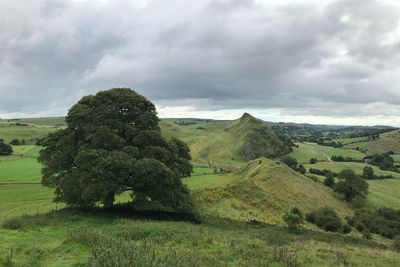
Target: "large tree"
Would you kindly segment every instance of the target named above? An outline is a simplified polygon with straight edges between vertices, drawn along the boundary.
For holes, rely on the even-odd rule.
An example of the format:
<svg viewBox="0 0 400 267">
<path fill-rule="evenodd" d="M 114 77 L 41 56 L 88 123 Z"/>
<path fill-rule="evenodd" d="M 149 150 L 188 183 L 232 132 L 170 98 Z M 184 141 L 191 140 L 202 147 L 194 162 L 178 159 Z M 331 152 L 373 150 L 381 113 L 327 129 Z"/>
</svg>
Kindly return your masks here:
<svg viewBox="0 0 400 267">
<path fill-rule="evenodd" d="M 192 216 L 197 215 L 188 190 L 181 182 L 181 177 L 190 176 L 192 171 L 189 150 L 186 144 L 175 138 L 168 140 L 162 136 L 155 107 L 149 100 L 130 89 L 124 88 L 117 88 L 100 92 L 95 95 L 85 96 L 71 108 L 66 119 L 67 127 L 49 135 L 43 142 L 44 148 L 41 152 L 39 160 L 43 163 L 43 176 L 42 183 L 46 186 L 55 188 L 56 201 L 64 202 L 72 206 L 89 207 L 102 203 L 106 207 L 112 207 L 115 196 L 129 190 L 133 200 L 133 205 L 137 208 L 174 212 Z"/>
</svg>

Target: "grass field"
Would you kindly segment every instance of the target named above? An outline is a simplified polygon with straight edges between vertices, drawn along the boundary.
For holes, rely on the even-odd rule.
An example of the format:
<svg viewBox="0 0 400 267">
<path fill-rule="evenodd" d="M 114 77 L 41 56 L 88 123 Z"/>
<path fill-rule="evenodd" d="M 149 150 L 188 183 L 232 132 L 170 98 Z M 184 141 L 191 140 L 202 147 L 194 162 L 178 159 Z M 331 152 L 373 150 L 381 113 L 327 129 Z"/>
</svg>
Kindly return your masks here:
<svg viewBox="0 0 400 267">
<path fill-rule="evenodd" d="M 58 128 L 31 125 L 27 126 L 16 126 L 12 123 L 6 122 L 0 122 L 0 138 L 3 139 L 7 143 L 8 143 L 15 138 L 20 140 L 23 139 L 25 140 L 26 144 L 34 145 L 38 139 L 45 137 L 49 133 L 54 131 Z"/>
<path fill-rule="evenodd" d="M 366 166 L 370 166 L 374 169 L 374 173 L 378 175 L 391 175 L 396 178 L 400 178 L 400 174 L 398 173 L 388 171 L 384 171 L 380 170 L 377 166 L 368 165 L 363 163 L 353 162 L 318 162 L 315 164 L 304 164 L 304 167 L 308 170 L 311 168 L 319 169 L 323 170 L 324 169 L 330 170 L 333 172 L 339 173 L 341 171 L 345 169 L 351 169 L 355 171 L 358 175 L 362 175 L 364 167 Z"/>
<path fill-rule="evenodd" d="M 383 153 L 391 151 L 393 151 L 397 153 L 400 153 L 400 130 L 395 130 L 397 131 L 393 131 L 381 134 L 379 139 L 367 141 L 365 142 L 357 143 L 344 146 L 346 148 L 354 148 L 358 147 L 362 148 L 366 150 L 368 154 L 377 153 Z"/>
<path fill-rule="evenodd" d="M 400 179 L 389 179 L 385 180 L 376 180 L 368 181 L 369 185 L 369 194 L 367 200 L 367 206 L 370 208 L 387 207 L 396 209 L 400 209 Z"/>
<path fill-rule="evenodd" d="M 139 266 L 169 266 L 221 266 L 222 261 L 227 266 L 287 266 L 288 262 L 301 266 L 336 266 L 344 260 L 351 266 L 395 266 L 400 260 L 400 254 L 387 249 L 379 248 L 376 244 L 356 238 L 304 230 L 300 234 L 288 232 L 285 228 L 262 225 L 251 225 L 233 220 L 206 217 L 204 222 L 200 225 L 183 222 L 145 220 L 113 214 L 92 213 L 67 210 L 51 211 L 62 207 L 51 202 L 52 196 L 51 190 L 38 186 L 22 186 L 9 185 L 0 187 L 0 223 L 7 225 L 0 228 L 0 265 L 6 262 L 6 257 L 13 248 L 12 266 L 43 266 L 47 267 L 70 266 L 85 266 L 88 260 L 96 267 L 96 260 L 107 260 L 113 266 L 119 266 L 114 260 L 118 254 L 126 251 Z M 93 258 L 92 249 L 101 251 L 104 257 Z M 17 217 L 24 214 L 33 214 L 32 217 Z M 205 176 L 197 176 L 192 179 L 201 179 Z M 15 226 L 15 230 L 8 229 Z M 215 186 L 216 182 L 209 185 Z M 96 240 L 102 240 L 99 244 Z"/>
<path fill-rule="evenodd" d="M 302 164 L 309 163 L 311 158 L 315 158 L 321 161 L 330 161 L 331 156 L 338 156 L 349 157 L 357 159 L 362 159 L 366 155 L 358 151 L 350 149 L 343 149 L 330 147 L 326 146 L 322 146 L 315 143 L 296 143 L 298 146 L 298 148 L 294 148 L 293 151 L 289 155 L 297 159 L 298 162 Z"/>
</svg>

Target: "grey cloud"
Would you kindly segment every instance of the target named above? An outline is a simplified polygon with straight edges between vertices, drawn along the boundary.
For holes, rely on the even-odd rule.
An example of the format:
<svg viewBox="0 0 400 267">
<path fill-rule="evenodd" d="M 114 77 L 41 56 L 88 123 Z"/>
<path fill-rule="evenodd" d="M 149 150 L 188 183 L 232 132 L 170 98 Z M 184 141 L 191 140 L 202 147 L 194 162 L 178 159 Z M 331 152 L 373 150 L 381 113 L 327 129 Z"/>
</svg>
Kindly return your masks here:
<svg viewBox="0 0 400 267">
<path fill-rule="evenodd" d="M 374 115 L 386 114 L 400 103 L 400 71 L 398 63 L 400 58 L 399 8 L 376 1 L 333 1 L 327 5 L 320 2 L 274 6 L 250 0 L 212 1 L 149 0 L 145 6 L 138 1 L 49 1 L 24 1 L 0 2 L 0 113 L 52 113 L 56 110 L 65 110 L 83 95 L 111 87 L 126 86 L 132 87 L 156 102 L 169 105 L 181 105 L 187 99 L 196 110 L 242 109 L 251 108 L 280 108 L 286 112 L 301 110 L 304 114 L 352 116 L 363 114 Z M 351 109 L 376 102 L 382 103 L 372 109 Z"/>
</svg>

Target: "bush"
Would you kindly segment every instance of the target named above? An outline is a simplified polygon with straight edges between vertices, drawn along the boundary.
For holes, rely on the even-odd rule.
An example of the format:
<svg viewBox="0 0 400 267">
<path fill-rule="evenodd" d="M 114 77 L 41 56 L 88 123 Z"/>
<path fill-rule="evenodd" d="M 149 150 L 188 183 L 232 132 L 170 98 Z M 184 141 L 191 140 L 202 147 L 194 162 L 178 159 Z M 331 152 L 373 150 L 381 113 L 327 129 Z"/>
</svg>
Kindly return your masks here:
<svg viewBox="0 0 400 267">
<path fill-rule="evenodd" d="M 351 202 L 352 203 L 350 203 L 352 207 L 356 209 L 360 209 L 365 207 L 365 198 L 364 198 L 360 196 L 356 196 Z"/>
<path fill-rule="evenodd" d="M 304 166 L 303 165 L 299 165 L 299 167 L 297 169 L 298 172 L 302 174 L 305 174 L 306 172 L 306 170 Z"/>
<path fill-rule="evenodd" d="M 333 187 L 335 183 L 335 181 L 333 175 L 327 175 L 324 181 L 324 184 L 329 187 Z"/>
<path fill-rule="evenodd" d="M 294 157 L 288 156 L 284 156 L 286 157 L 282 158 L 282 162 L 291 168 L 295 170 L 297 169 L 298 162 L 297 161 Z"/>
<path fill-rule="evenodd" d="M 311 158 L 309 162 L 310 164 L 314 164 L 318 162 L 318 159 L 314 158 Z"/>
<path fill-rule="evenodd" d="M 330 208 L 326 207 L 321 209 L 317 211 L 312 212 L 306 215 L 306 219 L 311 223 L 315 224 L 320 228 L 326 231 L 333 232 L 338 232 L 342 227 L 341 219 L 339 218 L 334 210 Z"/>
<path fill-rule="evenodd" d="M 354 224 L 354 227 L 362 233 L 368 231 L 368 232 L 378 234 L 384 237 L 392 239 L 400 235 L 400 211 L 386 208 L 382 208 L 374 211 L 366 210 L 356 210 L 355 214 L 352 220 Z"/>
<path fill-rule="evenodd" d="M 400 237 L 397 237 L 393 242 L 393 247 L 396 251 L 400 252 Z"/>
<path fill-rule="evenodd" d="M 298 208 L 294 208 L 288 213 L 287 211 L 286 213 L 283 217 L 284 221 L 287 223 L 288 227 L 290 230 L 294 230 L 298 228 L 299 225 L 303 223 L 304 218 L 302 213 Z"/>
<path fill-rule="evenodd" d="M 343 224 L 342 229 L 341 227 L 341 231 L 343 234 L 347 234 L 350 233 L 352 229 L 350 225 L 346 224 Z"/>
</svg>

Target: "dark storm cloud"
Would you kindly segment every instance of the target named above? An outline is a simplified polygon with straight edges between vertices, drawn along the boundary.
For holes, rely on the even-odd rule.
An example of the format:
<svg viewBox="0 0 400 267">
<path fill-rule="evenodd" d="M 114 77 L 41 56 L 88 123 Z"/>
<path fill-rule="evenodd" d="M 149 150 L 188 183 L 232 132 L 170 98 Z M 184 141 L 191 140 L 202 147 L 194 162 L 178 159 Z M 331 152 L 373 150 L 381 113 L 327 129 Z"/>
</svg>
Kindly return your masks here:
<svg viewBox="0 0 400 267">
<path fill-rule="evenodd" d="M 397 112 L 400 101 L 400 11 L 395 2 L 385 1 L 291 1 L 278 5 L 265 1 L 236 0 L 214 1 L 153 0 L 147 1 L 85 1 L 81 0 L 39 1 L 17 1 L 0 2 L 0 114 L 61 114 L 82 95 L 113 87 L 124 86 L 132 87 L 158 104 L 167 105 L 190 105 L 199 110 L 239 109 L 254 108 L 262 109 L 279 108 L 286 114 L 339 116 L 383 115 Z"/>
</svg>

